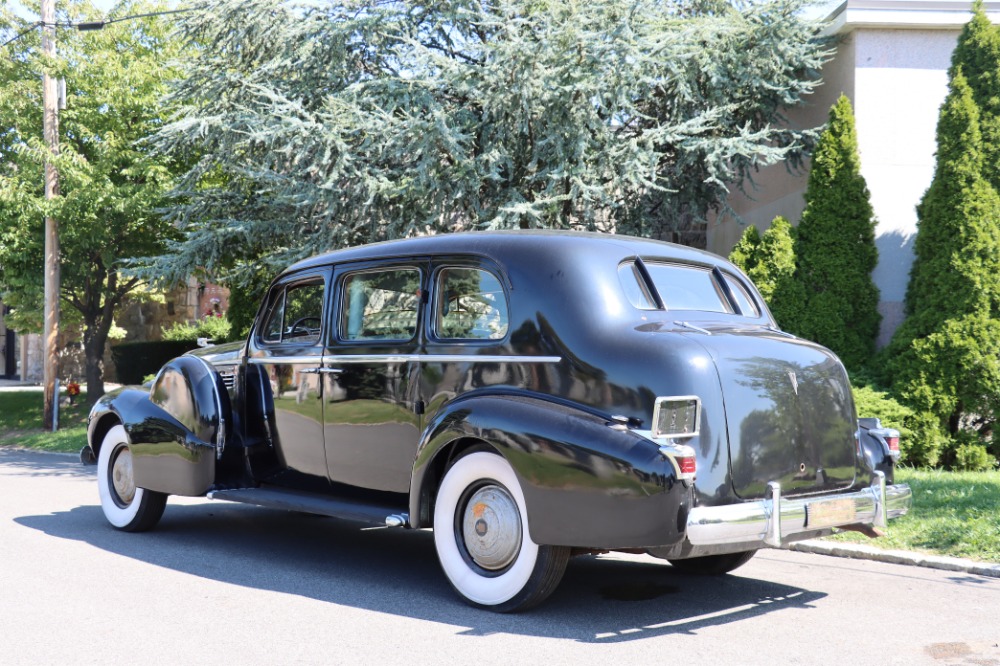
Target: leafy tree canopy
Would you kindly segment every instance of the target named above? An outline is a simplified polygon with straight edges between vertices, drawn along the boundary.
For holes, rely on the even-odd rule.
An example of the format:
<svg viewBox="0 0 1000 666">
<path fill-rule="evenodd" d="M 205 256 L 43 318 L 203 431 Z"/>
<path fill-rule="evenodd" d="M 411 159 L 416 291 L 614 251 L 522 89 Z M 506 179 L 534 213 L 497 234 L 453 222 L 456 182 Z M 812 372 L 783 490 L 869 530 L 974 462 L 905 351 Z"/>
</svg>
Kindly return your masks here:
<svg viewBox="0 0 1000 666">
<path fill-rule="evenodd" d="M 41 54 L 39 29 L 32 29 L 6 46 L 0 60 L 0 189 L 0 294 L 15 310 L 14 322 L 22 331 L 40 327 L 43 280 L 44 216 L 51 215 L 60 222 L 62 325 L 75 321 L 83 323 L 89 397 L 94 400 L 104 392 L 100 363 L 115 311 L 142 286 L 139 279 L 121 274 L 122 262 L 129 257 L 158 254 L 175 231 L 156 211 L 163 203 L 163 194 L 173 186 L 171 158 L 154 155 L 149 144 L 137 143 L 160 127 L 165 82 L 177 75 L 169 63 L 180 54 L 179 42 L 171 39 L 164 24 L 153 17 L 110 25 L 103 30 L 85 33 L 60 28 L 57 38 L 59 56 L 50 60 Z M 66 108 L 59 113 L 60 145 L 58 157 L 50 154 L 42 138 L 41 71 L 66 80 Z M 92 19 L 99 12 L 87 1 L 60 3 L 59 22 Z M 48 158 L 59 168 L 61 196 L 45 201 L 43 167 Z M 112 9 L 112 17 L 157 11 L 159 5 L 126 1 Z M 27 27 L 25 20 L 5 11 L 0 17 L 0 34 L 13 36 Z"/>
<path fill-rule="evenodd" d="M 177 189 L 174 219 L 185 236 L 150 273 L 176 279 L 200 268 L 227 272 L 231 283 L 256 284 L 258 275 L 315 252 L 376 240 L 464 229 L 555 227 L 604 229 L 698 243 L 701 222 L 710 211 L 723 209 L 729 183 L 742 186 L 759 166 L 787 159 L 794 164 L 811 135 L 787 128 L 780 110 L 797 105 L 817 84 L 817 70 L 831 55 L 815 24 L 801 18 L 801 0 L 592 0 L 526 0 L 417 2 L 241 0 L 211 0 L 181 19 L 181 33 L 199 54 L 172 96 L 184 106 L 155 142 L 166 155 L 195 161 Z"/>
</svg>

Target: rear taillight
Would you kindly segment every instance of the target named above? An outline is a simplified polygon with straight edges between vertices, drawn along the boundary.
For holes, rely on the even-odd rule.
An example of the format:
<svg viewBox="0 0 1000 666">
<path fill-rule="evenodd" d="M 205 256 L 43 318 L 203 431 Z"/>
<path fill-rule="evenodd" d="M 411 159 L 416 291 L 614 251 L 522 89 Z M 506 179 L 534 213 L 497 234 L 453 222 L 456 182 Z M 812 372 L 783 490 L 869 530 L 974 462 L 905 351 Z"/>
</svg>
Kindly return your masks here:
<svg viewBox="0 0 1000 666">
<path fill-rule="evenodd" d="M 694 478 L 696 474 L 696 458 L 692 456 L 690 457 L 681 457 L 677 458 L 677 461 L 681 477 L 687 477 Z"/>
<path fill-rule="evenodd" d="M 873 428 L 868 432 L 874 437 L 880 440 L 885 448 L 885 453 L 889 455 L 894 461 L 898 461 L 901 455 L 899 445 L 900 435 L 899 431 L 893 428 Z"/>
<path fill-rule="evenodd" d="M 685 481 L 693 481 L 696 476 L 697 468 L 696 455 L 694 449 L 688 445 L 670 444 L 664 444 L 659 447 L 660 453 L 671 462 L 678 480 Z"/>
</svg>

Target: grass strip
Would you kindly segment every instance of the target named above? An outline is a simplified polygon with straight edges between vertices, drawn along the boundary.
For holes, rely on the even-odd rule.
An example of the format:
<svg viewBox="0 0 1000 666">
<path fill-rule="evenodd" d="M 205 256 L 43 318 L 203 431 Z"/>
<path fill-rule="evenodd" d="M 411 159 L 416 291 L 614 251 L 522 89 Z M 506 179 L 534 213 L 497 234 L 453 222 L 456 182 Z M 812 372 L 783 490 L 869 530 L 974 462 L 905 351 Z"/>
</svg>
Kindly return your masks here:
<svg viewBox="0 0 1000 666">
<path fill-rule="evenodd" d="M 39 391 L 2 391 L 0 395 L 0 445 L 16 446 L 46 451 L 65 452 L 78 452 L 86 443 L 86 423 L 88 412 L 85 394 L 77 396 L 74 403 L 69 405 L 60 405 L 59 414 L 60 429 L 55 433 L 48 432 L 42 429 L 43 413 L 43 393 Z"/>
<path fill-rule="evenodd" d="M 913 492 L 913 505 L 908 515 L 890 521 L 886 537 L 871 539 L 855 533 L 846 533 L 827 537 L 828 540 L 863 543 L 880 548 L 916 551 L 964 558 L 1000 564 L 1000 472 L 958 472 L 938 470 L 899 469 L 896 473 L 896 482 L 909 484 Z"/>
</svg>

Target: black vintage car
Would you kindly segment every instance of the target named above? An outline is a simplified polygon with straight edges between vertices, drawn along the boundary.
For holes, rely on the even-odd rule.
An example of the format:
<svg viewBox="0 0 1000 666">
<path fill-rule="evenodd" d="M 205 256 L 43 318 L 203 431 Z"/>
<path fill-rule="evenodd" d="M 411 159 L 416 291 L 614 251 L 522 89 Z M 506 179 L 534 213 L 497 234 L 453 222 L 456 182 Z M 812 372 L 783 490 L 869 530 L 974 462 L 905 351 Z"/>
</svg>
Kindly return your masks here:
<svg viewBox="0 0 1000 666">
<path fill-rule="evenodd" d="M 155 526 L 170 494 L 209 497 L 404 528 L 433 528 L 440 564 L 456 592 L 470 604 L 504 612 L 537 605 L 555 589 L 572 554 L 614 550 L 645 551 L 684 571 L 719 574 L 741 566 L 758 550 L 849 528 L 872 534 L 911 505 L 910 489 L 892 482 L 899 437 L 872 419 L 859 426 L 845 369 L 831 351 L 779 331 L 755 287 L 733 265 L 711 254 L 655 241 L 592 234 L 529 232 L 460 234 L 410 239 L 333 252 L 297 263 L 274 279 L 247 342 L 214 347 L 174 359 L 162 368 L 149 389 L 127 387 L 103 397 L 90 414 L 88 456 L 97 461 L 101 505 L 112 526 L 132 532 Z"/>
</svg>

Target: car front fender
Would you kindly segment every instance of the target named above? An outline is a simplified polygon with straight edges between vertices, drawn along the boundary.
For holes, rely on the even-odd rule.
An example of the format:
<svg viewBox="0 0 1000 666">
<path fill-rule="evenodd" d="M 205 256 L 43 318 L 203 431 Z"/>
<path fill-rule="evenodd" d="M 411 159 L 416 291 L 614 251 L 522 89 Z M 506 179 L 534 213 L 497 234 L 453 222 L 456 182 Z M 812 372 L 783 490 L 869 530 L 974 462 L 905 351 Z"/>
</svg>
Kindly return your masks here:
<svg viewBox="0 0 1000 666">
<path fill-rule="evenodd" d="M 126 387 L 105 395 L 94 406 L 90 415 L 88 430 L 89 446 L 97 457 L 104 436 L 115 424 L 121 423 L 125 428 L 133 458 L 133 472 L 137 487 L 170 494 L 194 496 L 204 494 L 214 483 L 217 460 L 225 444 L 231 412 L 227 394 L 217 372 L 201 359 L 185 356 L 170 361 L 161 370 L 149 391 L 136 387 Z"/>
</svg>

